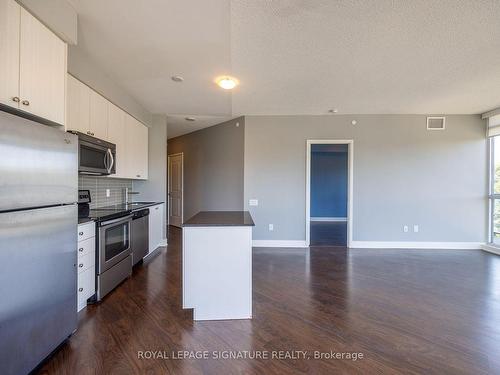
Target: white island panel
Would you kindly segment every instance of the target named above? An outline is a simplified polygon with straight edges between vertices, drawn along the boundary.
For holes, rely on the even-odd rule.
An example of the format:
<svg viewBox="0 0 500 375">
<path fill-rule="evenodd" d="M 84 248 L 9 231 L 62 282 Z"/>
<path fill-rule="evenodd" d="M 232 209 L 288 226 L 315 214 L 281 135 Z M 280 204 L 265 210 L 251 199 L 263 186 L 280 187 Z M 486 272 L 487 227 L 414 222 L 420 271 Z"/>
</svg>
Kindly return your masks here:
<svg viewBox="0 0 500 375">
<path fill-rule="evenodd" d="M 252 226 L 188 226 L 183 228 L 183 308 L 194 308 L 194 320 L 250 319 L 252 315 Z"/>
</svg>

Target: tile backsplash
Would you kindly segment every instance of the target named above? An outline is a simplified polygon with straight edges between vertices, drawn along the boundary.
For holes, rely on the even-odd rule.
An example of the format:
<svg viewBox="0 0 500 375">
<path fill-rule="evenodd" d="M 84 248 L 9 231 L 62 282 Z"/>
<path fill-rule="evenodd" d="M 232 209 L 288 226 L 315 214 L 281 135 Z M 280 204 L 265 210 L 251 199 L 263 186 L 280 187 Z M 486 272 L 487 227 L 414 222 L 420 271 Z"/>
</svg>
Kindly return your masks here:
<svg viewBox="0 0 500 375">
<path fill-rule="evenodd" d="M 79 178 L 79 189 L 90 190 L 91 197 L 92 201 L 90 205 L 91 208 L 106 206 L 123 203 L 125 202 L 125 198 L 124 191 L 126 187 L 132 192 L 132 180 L 111 178 L 80 175 Z M 110 196 L 106 198 L 106 189 L 110 189 Z"/>
</svg>

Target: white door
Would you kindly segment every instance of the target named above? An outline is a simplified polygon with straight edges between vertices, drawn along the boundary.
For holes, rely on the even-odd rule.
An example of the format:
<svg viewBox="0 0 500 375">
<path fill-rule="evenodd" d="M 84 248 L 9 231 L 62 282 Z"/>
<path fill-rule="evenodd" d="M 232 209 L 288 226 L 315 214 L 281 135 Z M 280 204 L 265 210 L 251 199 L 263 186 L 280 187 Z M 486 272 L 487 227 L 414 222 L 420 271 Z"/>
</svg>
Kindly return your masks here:
<svg viewBox="0 0 500 375">
<path fill-rule="evenodd" d="M 90 88 L 69 74 L 67 76 L 67 113 L 66 129 L 69 130 L 79 131 L 85 134 L 90 134 Z"/>
<path fill-rule="evenodd" d="M 13 0 L 0 0 L 0 102 L 19 109 L 19 57 L 20 35 L 20 13 L 21 9 L 18 3 Z"/>
<path fill-rule="evenodd" d="M 93 136 L 104 140 L 108 140 L 108 100 L 103 97 L 96 92 L 90 89 L 90 130 Z"/>
<path fill-rule="evenodd" d="M 65 124 L 66 74 L 67 70 L 66 57 L 67 48 L 66 44 L 22 7 L 21 12 L 20 39 L 20 70 L 19 87 L 20 109 L 55 122 L 59 124 Z"/>
<path fill-rule="evenodd" d="M 174 226 L 181 227 L 183 220 L 183 153 L 168 156 L 168 181 L 169 213 L 169 224 Z"/>
<path fill-rule="evenodd" d="M 110 102 L 108 102 L 108 141 L 116 145 L 116 174 L 110 176 L 110 177 L 121 178 L 126 178 L 127 176 L 126 143 L 125 112 Z"/>
</svg>

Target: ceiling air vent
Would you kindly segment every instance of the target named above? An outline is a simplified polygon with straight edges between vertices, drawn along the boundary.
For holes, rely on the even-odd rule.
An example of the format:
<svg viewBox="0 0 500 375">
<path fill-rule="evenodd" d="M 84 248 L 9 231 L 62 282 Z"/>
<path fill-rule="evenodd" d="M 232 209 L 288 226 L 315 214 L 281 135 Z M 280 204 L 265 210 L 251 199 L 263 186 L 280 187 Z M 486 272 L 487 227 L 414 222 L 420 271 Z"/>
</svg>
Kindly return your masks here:
<svg viewBox="0 0 500 375">
<path fill-rule="evenodd" d="M 427 130 L 444 130 L 445 128 L 445 117 L 427 117 Z"/>
</svg>

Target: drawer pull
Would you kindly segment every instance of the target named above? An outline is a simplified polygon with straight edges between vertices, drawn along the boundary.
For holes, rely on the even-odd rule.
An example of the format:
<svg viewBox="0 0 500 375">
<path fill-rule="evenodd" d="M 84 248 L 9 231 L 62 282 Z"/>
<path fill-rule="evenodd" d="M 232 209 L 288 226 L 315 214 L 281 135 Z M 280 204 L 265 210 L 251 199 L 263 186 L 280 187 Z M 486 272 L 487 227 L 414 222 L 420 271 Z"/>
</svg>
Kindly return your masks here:
<svg viewBox="0 0 500 375">
<path fill-rule="evenodd" d="M 80 293 L 81 292 L 83 291 L 83 288 L 80 288 L 78 289 Z"/>
<path fill-rule="evenodd" d="M 17 97 L 13 97 L 12 100 L 13 101 L 17 103 L 21 102 L 20 101 L 20 98 L 16 96 Z"/>
<path fill-rule="evenodd" d="M 23 100 L 21 103 L 26 106 L 29 106 L 30 104 L 31 103 L 27 100 Z"/>
<path fill-rule="evenodd" d="M 82 236 L 83 236 L 84 232 L 79 232 L 79 235 Z"/>
<path fill-rule="evenodd" d="M 79 248 L 78 250 L 79 252 L 83 252 L 84 248 Z"/>
<path fill-rule="evenodd" d="M 85 265 L 82 263 L 78 265 L 80 266 L 79 267 L 81 268 Z"/>
</svg>

